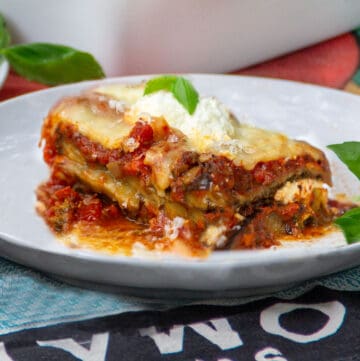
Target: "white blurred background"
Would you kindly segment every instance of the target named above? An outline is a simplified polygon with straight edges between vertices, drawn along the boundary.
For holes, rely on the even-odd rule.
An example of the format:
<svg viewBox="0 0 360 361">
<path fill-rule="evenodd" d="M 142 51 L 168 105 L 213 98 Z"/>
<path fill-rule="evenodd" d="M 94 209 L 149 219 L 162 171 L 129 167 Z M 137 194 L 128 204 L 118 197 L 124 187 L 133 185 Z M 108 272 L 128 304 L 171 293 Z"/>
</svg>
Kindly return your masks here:
<svg viewBox="0 0 360 361">
<path fill-rule="evenodd" d="M 167 0 L 0 0 L 0 11 L 6 19 L 15 43 L 34 42 L 52 42 L 72 46 L 92 53 L 101 64 L 108 76 L 154 73 L 179 72 L 226 72 L 257 63 L 318 42 L 360 26 L 360 0 L 198 0 L 171 1 Z"/>
</svg>

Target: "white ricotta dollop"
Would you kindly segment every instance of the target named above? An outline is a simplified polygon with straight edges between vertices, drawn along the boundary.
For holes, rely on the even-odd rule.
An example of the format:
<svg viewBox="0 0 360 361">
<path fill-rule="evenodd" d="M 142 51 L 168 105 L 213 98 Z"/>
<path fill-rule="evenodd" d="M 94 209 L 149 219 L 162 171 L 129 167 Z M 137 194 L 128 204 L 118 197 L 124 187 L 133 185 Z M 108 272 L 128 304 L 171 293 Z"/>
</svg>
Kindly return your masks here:
<svg viewBox="0 0 360 361">
<path fill-rule="evenodd" d="M 223 141 L 231 139 L 235 136 L 235 128 L 230 114 L 227 108 L 219 101 L 215 98 L 211 97 L 201 97 L 194 113 L 191 116 L 187 111 L 175 98 L 170 92 L 160 91 L 141 97 L 132 105 L 131 110 L 135 118 L 140 116 L 143 112 L 155 117 L 164 117 L 170 126 L 178 129 L 184 133 L 195 147 L 202 151 L 215 142 Z"/>
</svg>

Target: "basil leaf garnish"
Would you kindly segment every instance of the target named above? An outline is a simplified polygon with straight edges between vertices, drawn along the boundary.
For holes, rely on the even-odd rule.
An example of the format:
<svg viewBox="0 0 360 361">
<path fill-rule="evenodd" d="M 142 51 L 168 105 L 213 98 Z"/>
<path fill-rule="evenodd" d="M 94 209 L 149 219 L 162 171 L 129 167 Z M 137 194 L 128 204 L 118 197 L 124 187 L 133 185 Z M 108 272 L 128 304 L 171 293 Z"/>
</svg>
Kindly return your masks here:
<svg viewBox="0 0 360 361">
<path fill-rule="evenodd" d="M 0 51 L 7 59 L 14 70 L 22 76 L 35 81 L 50 85 L 56 85 L 66 83 L 70 83 L 90 79 L 96 79 L 103 78 L 104 74 L 100 66 L 91 54 L 74 49 L 66 46 L 43 43 L 34 43 L 30 44 L 18 45 L 6 48 Z"/>
<path fill-rule="evenodd" d="M 336 144 L 328 145 L 328 148 L 334 151 L 341 160 L 359 180 L 360 178 L 360 142 L 353 141 L 351 142 L 345 142 L 341 144 Z M 356 242 L 360 240 L 360 207 L 354 208 L 348 211 L 334 221 L 342 230 L 348 243 L 352 243 Z"/>
<path fill-rule="evenodd" d="M 147 81 L 145 86 L 144 95 L 150 94 L 161 90 L 172 91 L 173 84 L 176 82 L 177 76 L 167 75 L 163 76 L 159 77 L 153 78 Z"/>
<path fill-rule="evenodd" d="M 360 240 L 360 209 L 359 207 L 350 210 L 334 221 L 342 230 L 344 234 L 346 239 L 349 244 L 354 243 Z"/>
<path fill-rule="evenodd" d="M 189 114 L 193 114 L 195 110 L 199 100 L 199 96 L 197 92 L 190 82 L 184 78 L 178 77 L 172 88 L 172 92 L 174 96 L 178 101 L 181 104 L 188 110 Z"/>
<path fill-rule="evenodd" d="M 191 114 L 195 112 L 197 105 L 199 101 L 199 97 L 198 93 L 191 83 L 186 79 L 184 77 L 171 75 L 166 75 L 158 77 L 149 80 L 146 84 L 144 92 L 144 96 L 158 91 L 163 90 L 171 92 L 180 104 Z"/>
<path fill-rule="evenodd" d="M 341 144 L 336 144 L 328 145 L 328 148 L 334 151 L 344 164 L 356 175 L 359 180 L 360 178 L 360 142 L 354 141 L 349 142 L 345 142 Z"/>
</svg>

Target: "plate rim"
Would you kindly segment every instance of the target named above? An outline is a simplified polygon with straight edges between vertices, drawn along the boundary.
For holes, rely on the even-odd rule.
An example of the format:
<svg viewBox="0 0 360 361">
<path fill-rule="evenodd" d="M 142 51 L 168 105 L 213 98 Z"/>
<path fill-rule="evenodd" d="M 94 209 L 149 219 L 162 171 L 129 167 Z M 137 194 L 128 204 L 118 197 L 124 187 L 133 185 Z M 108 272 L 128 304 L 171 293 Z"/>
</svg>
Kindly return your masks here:
<svg viewBox="0 0 360 361">
<path fill-rule="evenodd" d="M 284 79 L 261 76 L 248 75 L 244 74 L 231 74 L 209 73 L 182 73 L 173 73 L 178 76 L 202 78 L 212 77 L 219 78 L 248 79 L 277 84 L 287 84 L 291 86 L 299 86 L 303 88 L 315 89 L 336 94 L 340 96 L 348 97 L 360 101 L 360 96 L 356 94 L 339 89 L 315 84 L 307 83 L 299 81 Z M 115 83 L 119 81 L 127 80 L 131 82 L 135 82 L 141 80 L 145 80 L 150 78 L 165 75 L 158 73 L 153 73 L 151 74 L 139 74 L 111 77 L 107 77 L 99 79 L 90 80 L 86 80 L 78 82 L 58 85 L 56 86 L 48 86 L 48 88 L 33 90 L 30 92 L 12 97 L 4 100 L 0 102 L 0 107 L 9 104 L 9 103 L 19 101 L 19 99 L 36 96 L 40 93 L 50 93 L 60 91 L 67 88 L 71 88 L 77 86 L 91 87 L 92 85 L 101 84 L 106 84 Z"/>
</svg>

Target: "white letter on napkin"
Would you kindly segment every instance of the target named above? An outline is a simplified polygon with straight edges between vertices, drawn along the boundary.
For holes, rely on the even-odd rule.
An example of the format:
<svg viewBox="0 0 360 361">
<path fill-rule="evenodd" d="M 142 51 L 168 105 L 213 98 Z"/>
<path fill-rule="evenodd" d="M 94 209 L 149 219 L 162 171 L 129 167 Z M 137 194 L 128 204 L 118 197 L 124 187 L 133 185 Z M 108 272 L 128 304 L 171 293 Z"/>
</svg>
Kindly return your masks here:
<svg viewBox="0 0 360 361">
<path fill-rule="evenodd" d="M 7 354 L 4 343 L 2 342 L 0 342 L 0 360 L 3 361 L 13 361 L 13 359 Z"/>
<path fill-rule="evenodd" d="M 238 333 L 233 330 L 232 329 L 229 323 L 224 317 L 220 319 L 214 319 L 209 322 L 214 326 L 212 327 L 204 323 L 194 323 L 189 325 L 192 329 L 205 338 L 223 350 L 227 350 L 244 345 Z"/>
<path fill-rule="evenodd" d="M 92 336 L 91 342 L 90 349 L 84 347 L 70 338 L 66 339 L 53 340 L 43 341 L 37 341 L 37 345 L 41 346 L 59 348 L 70 353 L 80 360 L 85 361 L 104 361 L 105 359 L 109 337 L 109 333 L 96 334 Z"/>
<path fill-rule="evenodd" d="M 286 361 L 288 360 L 283 357 L 281 357 L 282 355 L 282 353 L 278 350 L 274 348 L 270 347 L 267 347 L 257 352 L 255 356 L 255 360 L 258 361 Z"/>
<path fill-rule="evenodd" d="M 212 326 L 211 326 L 204 322 L 194 323 L 186 326 L 189 327 L 212 343 L 216 345 L 223 350 L 231 349 L 243 345 L 243 343 L 238 333 L 233 330 L 228 322 L 225 318 L 211 320 L 209 321 Z M 159 350 L 161 354 L 165 354 L 181 352 L 183 348 L 184 329 L 184 325 L 174 325 L 169 331 L 169 333 L 161 332 L 157 332 L 155 327 L 144 328 L 139 330 L 141 336 L 148 336 L 152 338 Z"/>
<path fill-rule="evenodd" d="M 165 354 L 181 352 L 183 347 L 183 340 L 184 326 L 180 325 L 175 325 L 170 329 L 169 334 L 162 332 L 157 332 L 154 326 L 147 328 L 143 328 L 139 330 L 141 336 L 148 336 L 153 339 L 161 354 Z"/>
<path fill-rule="evenodd" d="M 260 318 L 260 323 L 262 327 L 266 332 L 284 337 L 295 342 L 304 343 L 314 342 L 334 334 L 342 325 L 345 315 L 346 310 L 342 303 L 335 301 L 330 302 L 313 304 L 280 303 L 275 304 L 262 311 Z M 281 326 L 279 320 L 282 315 L 298 309 L 313 309 L 322 312 L 330 318 L 323 327 L 317 331 L 309 335 L 306 335 L 293 332 L 287 330 Z"/>
</svg>

